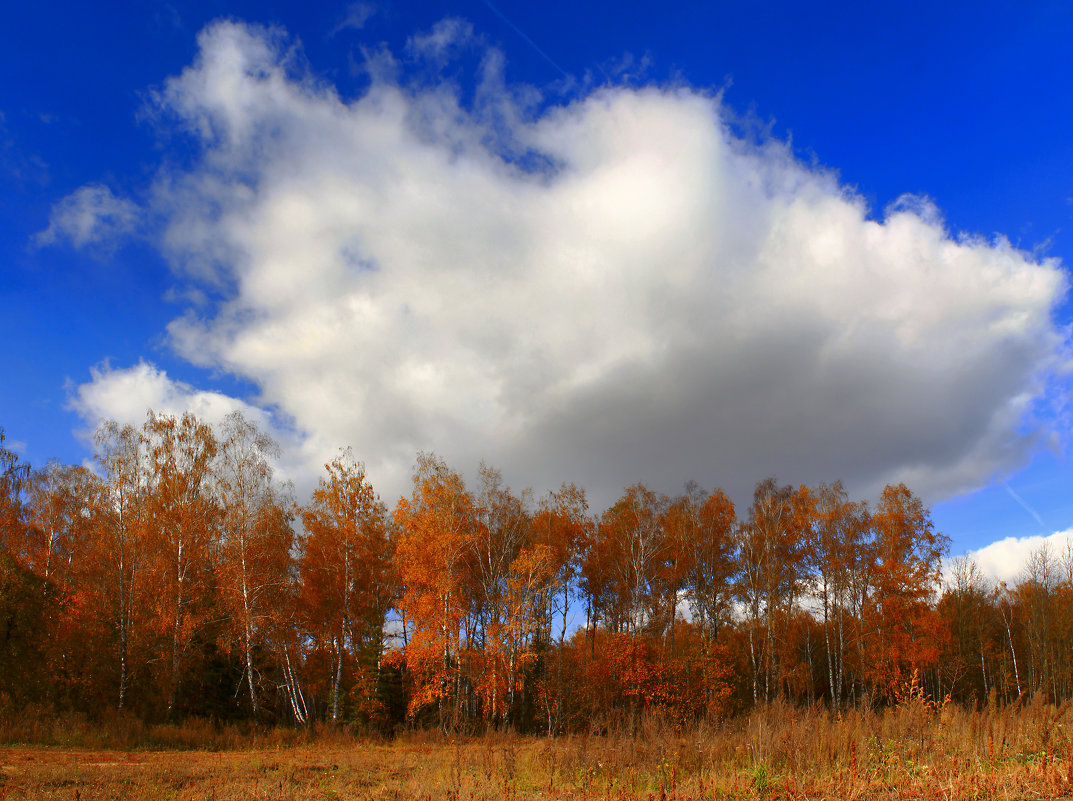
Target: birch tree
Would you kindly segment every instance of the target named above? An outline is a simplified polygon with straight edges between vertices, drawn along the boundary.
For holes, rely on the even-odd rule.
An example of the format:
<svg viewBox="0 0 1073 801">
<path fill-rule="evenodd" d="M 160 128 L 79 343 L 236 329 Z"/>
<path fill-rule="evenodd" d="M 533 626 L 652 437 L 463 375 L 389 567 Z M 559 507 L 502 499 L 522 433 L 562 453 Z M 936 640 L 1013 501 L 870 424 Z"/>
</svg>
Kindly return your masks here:
<svg viewBox="0 0 1073 801">
<path fill-rule="evenodd" d="M 216 441 L 210 427 L 189 413 L 178 418 L 150 411 L 141 438 L 148 459 L 147 532 L 151 546 L 156 619 L 164 636 L 167 665 L 166 686 L 166 718 L 171 719 L 175 712 L 188 647 L 206 611 L 199 603 L 208 588 L 211 574 L 210 550 L 213 545 L 216 508 L 211 496 L 210 473 L 216 451 Z"/>
<path fill-rule="evenodd" d="M 259 687 L 260 667 L 254 654 L 268 650 L 269 638 L 279 616 L 280 605 L 287 599 L 286 587 L 291 571 L 293 505 L 283 488 L 274 483 L 272 462 L 279 454 L 278 445 L 237 411 L 226 417 L 219 429 L 219 445 L 214 473 L 216 497 L 221 513 L 220 528 L 221 532 L 220 553 L 217 571 L 222 606 L 228 623 L 229 645 L 237 645 L 244 665 L 244 672 L 253 718 L 260 717 Z"/>
<path fill-rule="evenodd" d="M 397 562 L 402 591 L 400 606 L 413 627 L 406 654 L 413 685 L 408 711 L 413 715 L 424 706 L 435 703 L 440 728 L 445 731 L 457 726 L 464 713 L 462 649 L 473 644 L 463 641 L 464 622 L 473 603 L 474 587 L 466 568 L 466 562 L 481 535 L 475 504 L 460 475 L 432 454 L 419 454 L 414 472 L 411 498 L 400 498 L 394 516 L 398 531 Z"/>
<path fill-rule="evenodd" d="M 360 666 L 360 658 L 370 652 L 376 669 L 382 652 L 384 619 L 391 600 L 388 576 L 389 558 L 386 510 L 366 476 L 364 465 L 347 449 L 325 466 L 328 476 L 322 476 L 309 504 L 301 513 L 306 532 L 300 566 L 301 591 L 309 628 L 316 639 L 328 646 L 332 655 L 331 696 L 331 721 L 341 720 L 343 687 L 347 662 Z M 375 677 L 359 676 L 359 682 L 375 682 Z"/>
<path fill-rule="evenodd" d="M 132 641 L 145 616 L 145 601 L 143 597 L 146 506 L 149 479 L 147 459 L 140 433 L 132 425 L 120 426 L 115 421 L 105 421 L 97 428 L 95 458 L 105 482 L 94 515 L 97 536 L 94 541 L 94 554 L 98 567 L 98 586 L 109 618 L 116 632 L 118 672 L 117 707 L 122 710 L 126 705 L 131 671 L 130 656 Z"/>
<path fill-rule="evenodd" d="M 871 568 L 871 590 L 864 613 L 868 634 L 866 671 L 876 689 L 887 694 L 910 677 L 912 672 L 934 665 L 946 632 L 933 604 L 938 592 L 941 575 L 941 561 L 948 548 L 948 539 L 934 530 L 929 514 L 920 500 L 903 484 L 886 486 L 871 518 L 875 536 L 875 560 Z"/>
</svg>

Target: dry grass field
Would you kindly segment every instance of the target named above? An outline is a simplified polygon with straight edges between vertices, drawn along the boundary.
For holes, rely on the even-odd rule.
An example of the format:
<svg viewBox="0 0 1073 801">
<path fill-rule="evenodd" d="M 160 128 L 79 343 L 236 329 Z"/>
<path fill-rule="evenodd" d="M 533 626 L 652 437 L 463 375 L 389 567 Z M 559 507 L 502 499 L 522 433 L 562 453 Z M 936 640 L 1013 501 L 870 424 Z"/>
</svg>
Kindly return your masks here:
<svg viewBox="0 0 1073 801">
<path fill-rule="evenodd" d="M 1041 700 L 1005 709 L 972 711 L 949 707 L 937 710 L 919 702 L 884 711 L 852 710 L 841 714 L 776 706 L 736 719 L 682 731 L 656 720 L 643 720 L 631 736 L 569 736 L 551 740 L 498 733 L 451 739 L 428 733 L 403 734 L 392 740 L 363 739 L 332 731 L 303 736 L 285 730 L 243 735 L 203 726 L 140 729 L 138 742 L 119 748 L 100 748 L 101 732 L 71 724 L 37 732 L 38 744 L 16 744 L 19 725 L 7 726 L 0 754 L 0 799 L 381 799 L 713 799 L 1014 799 L 1071 797 L 1073 787 L 1073 705 L 1056 708 Z"/>
</svg>

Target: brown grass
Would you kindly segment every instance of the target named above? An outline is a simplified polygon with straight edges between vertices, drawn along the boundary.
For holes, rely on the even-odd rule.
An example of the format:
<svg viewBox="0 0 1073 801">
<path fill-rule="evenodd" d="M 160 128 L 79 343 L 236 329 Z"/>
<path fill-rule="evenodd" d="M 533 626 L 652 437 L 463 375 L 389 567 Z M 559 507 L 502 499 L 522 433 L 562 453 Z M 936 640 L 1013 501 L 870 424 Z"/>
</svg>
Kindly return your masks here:
<svg viewBox="0 0 1073 801">
<path fill-rule="evenodd" d="M 738 719 L 680 730 L 655 717 L 643 719 L 635 734 L 610 737 L 577 735 L 551 740 L 497 733 L 472 738 L 446 739 L 431 733 L 415 732 L 387 741 L 356 738 L 340 732 L 246 731 L 200 723 L 161 731 L 151 727 L 129 732 L 127 746 L 9 745 L 0 749 L 0 798 L 69 799 L 448 799 L 755 799 L 1006 799 L 1070 797 L 1073 778 L 1073 705 L 1056 708 L 1041 699 L 1009 708 L 975 711 L 915 702 L 881 712 L 855 708 L 840 715 L 818 708 L 803 710 L 775 705 Z M 120 736 L 87 726 L 81 735 L 116 740 Z M 5 720 L 3 739 L 10 743 L 18 723 Z M 149 748 L 153 739 L 170 743 L 168 751 Z M 55 743 L 56 731 L 37 741 Z"/>
</svg>

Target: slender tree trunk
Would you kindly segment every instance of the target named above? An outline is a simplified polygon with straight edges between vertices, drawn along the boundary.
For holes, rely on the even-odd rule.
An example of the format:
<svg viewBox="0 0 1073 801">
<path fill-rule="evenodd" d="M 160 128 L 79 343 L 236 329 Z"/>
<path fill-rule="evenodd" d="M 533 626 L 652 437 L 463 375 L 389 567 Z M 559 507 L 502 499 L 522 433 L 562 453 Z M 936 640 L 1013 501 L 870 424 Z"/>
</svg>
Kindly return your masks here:
<svg viewBox="0 0 1073 801">
<path fill-rule="evenodd" d="M 124 620 L 120 627 L 120 671 L 119 694 L 118 709 L 122 710 L 125 704 L 127 688 L 127 656 L 128 638 L 127 627 Z"/>
<path fill-rule="evenodd" d="M 171 679 L 169 685 L 169 692 L 166 717 L 170 721 L 174 713 L 177 700 L 177 693 L 179 681 L 179 675 L 180 649 L 179 640 L 182 622 L 181 588 L 180 592 L 176 599 L 176 603 L 171 646 Z"/>
<path fill-rule="evenodd" d="M 836 698 L 840 707 L 843 701 L 844 693 L 845 659 L 845 646 L 842 609 L 839 607 L 837 615 L 837 652 L 836 657 L 838 661 L 836 677 L 837 688 L 836 689 Z"/>
<path fill-rule="evenodd" d="M 252 639 L 249 623 L 245 627 L 245 645 L 246 667 L 247 679 L 251 702 L 251 706 L 252 714 L 255 719 L 260 716 L 260 710 L 253 675 L 252 652 Z"/>
<path fill-rule="evenodd" d="M 772 597 L 769 592 L 766 614 L 767 624 L 766 638 L 767 642 L 765 666 L 766 665 L 765 673 L 764 690 L 765 703 L 771 703 L 771 689 L 772 679 L 775 667 L 775 653 L 774 622 L 772 606 Z"/>
<path fill-rule="evenodd" d="M 118 620 L 120 640 L 120 675 L 118 709 L 124 709 L 129 685 L 129 667 L 128 660 L 131 631 L 133 626 L 135 595 L 134 587 L 136 571 L 135 554 L 130 553 L 134 545 L 128 542 L 126 529 L 127 523 L 125 515 L 120 511 L 117 523 L 119 538 L 118 547 L 119 551 L 118 576 L 119 599 Z"/>
<path fill-rule="evenodd" d="M 297 681 L 289 656 L 289 649 L 285 645 L 284 649 L 285 663 L 285 682 L 287 689 L 287 693 L 293 713 L 297 722 L 304 725 L 308 720 L 308 712 L 300 686 Z"/>
<path fill-rule="evenodd" d="M 243 626 L 245 658 L 248 687 L 250 696 L 252 714 L 255 719 L 259 717 L 260 711 L 253 675 L 254 675 L 252 655 L 253 640 L 252 623 L 252 617 L 247 576 L 247 570 L 245 542 L 245 536 L 243 532 L 240 547 L 241 588 L 243 603 Z"/>
<path fill-rule="evenodd" d="M 175 594 L 175 605 L 171 644 L 171 672 L 167 710 L 167 719 L 171 720 L 176 706 L 180 673 L 180 637 L 183 620 L 183 608 L 185 572 L 187 566 L 183 559 L 184 551 L 184 530 L 178 529 L 174 564 L 176 585 Z"/>
<path fill-rule="evenodd" d="M 828 689 L 830 704 L 832 708 L 836 708 L 838 703 L 835 697 L 835 684 L 834 675 L 835 669 L 832 651 L 830 633 L 829 606 L 829 597 L 827 581 L 824 578 L 823 596 L 824 633 L 828 672 L 829 689 Z"/>
<path fill-rule="evenodd" d="M 569 588 L 564 586 L 564 599 L 562 623 L 560 632 L 557 665 L 556 694 L 556 731 L 560 730 L 562 723 L 563 667 L 565 637 L 567 626 L 567 618 L 569 603 L 568 598 Z"/>
<path fill-rule="evenodd" d="M 333 647 L 335 654 L 335 671 L 332 694 L 333 695 L 332 716 L 332 722 L 337 724 L 339 716 L 340 697 L 342 678 L 343 646 L 338 636 L 333 639 Z"/>
<path fill-rule="evenodd" d="M 1019 675 L 1016 653 L 1012 637 L 1009 621 L 1004 612 L 1002 615 L 1006 628 L 1011 654 L 1017 691 L 1019 698 L 1022 693 Z"/>
<path fill-rule="evenodd" d="M 446 697 L 450 684 L 449 676 L 450 666 L 449 652 L 450 646 L 449 623 L 449 596 L 445 593 L 443 597 L 443 623 L 441 627 L 441 632 L 443 639 L 443 669 L 438 705 L 438 711 L 441 730 L 447 734 L 446 705 Z"/>
<path fill-rule="evenodd" d="M 759 701 L 759 666 L 757 661 L 757 657 L 755 643 L 755 621 L 749 625 L 749 640 L 750 662 L 752 670 L 752 684 L 754 707 L 758 705 Z"/>
<path fill-rule="evenodd" d="M 121 555 L 120 562 L 119 592 L 120 668 L 119 697 L 118 707 L 121 711 L 125 705 L 128 677 L 127 663 L 129 628 L 128 614 L 127 609 L 129 591 L 126 586 L 124 561 Z"/>
</svg>

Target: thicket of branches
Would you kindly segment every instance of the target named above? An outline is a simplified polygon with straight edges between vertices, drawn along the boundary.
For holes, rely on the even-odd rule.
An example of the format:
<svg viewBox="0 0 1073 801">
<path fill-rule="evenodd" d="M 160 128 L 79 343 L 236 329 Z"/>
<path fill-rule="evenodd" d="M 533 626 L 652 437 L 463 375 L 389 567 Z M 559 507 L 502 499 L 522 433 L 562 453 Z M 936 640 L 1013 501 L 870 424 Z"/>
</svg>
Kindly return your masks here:
<svg viewBox="0 0 1073 801">
<path fill-rule="evenodd" d="M 583 488 L 568 484 L 540 499 L 510 491 L 497 470 L 482 466 L 475 488 L 435 455 L 418 455 L 411 494 L 388 509 L 349 450 L 328 464 L 315 492 L 301 507 L 273 474 L 276 444 L 237 413 L 213 429 L 189 415 L 177 418 L 150 413 L 141 429 L 106 422 L 98 431 L 93 469 L 53 463 L 34 471 L 0 440 L 0 703 L 103 713 L 118 708 L 152 721 L 197 716 L 303 724 L 325 720 L 387 730 L 407 725 L 460 729 L 493 726 L 554 733 L 626 726 L 653 710 L 681 722 L 781 700 L 833 706 L 883 703 L 905 692 L 991 703 L 1041 691 L 1058 701 L 1072 695 L 1073 560 L 1038 552 L 1017 587 L 990 586 L 971 562 L 958 561 L 945 588 L 939 571 L 947 546 L 920 501 L 903 485 L 886 487 L 874 508 L 849 498 L 840 484 L 784 487 L 771 478 L 757 484 L 751 506 L 738 511 L 724 492 L 691 485 L 673 498 L 636 484 L 600 514 L 589 508 Z"/>
</svg>

